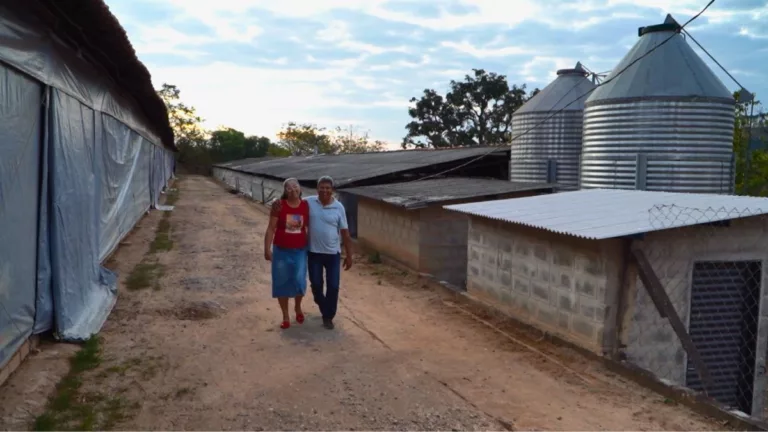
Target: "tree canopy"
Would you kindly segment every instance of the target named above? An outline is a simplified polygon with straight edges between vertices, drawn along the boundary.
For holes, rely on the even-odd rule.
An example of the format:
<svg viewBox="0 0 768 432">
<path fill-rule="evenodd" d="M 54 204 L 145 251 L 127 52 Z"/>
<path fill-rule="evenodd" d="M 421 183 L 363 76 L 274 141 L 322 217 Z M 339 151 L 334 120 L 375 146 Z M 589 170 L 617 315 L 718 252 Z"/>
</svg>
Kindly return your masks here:
<svg viewBox="0 0 768 432">
<path fill-rule="evenodd" d="M 505 76 L 480 69 L 473 69 L 473 75 L 466 75 L 462 81 L 452 80 L 445 96 L 432 89 L 425 89 L 421 97 L 409 100 L 413 104 L 407 112 L 413 120 L 406 125 L 407 133 L 402 143 L 402 148 L 415 147 L 450 147 L 480 145 L 497 145 L 508 142 L 510 138 L 512 113 L 529 99 L 538 93 L 538 88 L 529 94 L 526 93 L 526 85 L 509 85 Z"/>
<path fill-rule="evenodd" d="M 170 84 L 164 84 L 157 92 L 165 103 L 179 152 L 178 161 L 188 169 L 195 171 L 207 172 L 213 164 L 242 159 L 269 156 L 283 157 L 293 155 L 302 155 L 313 154 L 316 146 L 319 152 L 329 154 L 381 151 L 385 148 L 384 142 L 371 140 L 366 132 L 361 134 L 353 127 L 344 128 L 338 127 L 330 132 L 311 124 L 299 124 L 291 121 L 277 134 L 278 142 L 273 142 L 269 137 L 257 136 L 249 136 L 235 128 L 225 127 L 211 131 L 205 130 L 202 125 L 203 120 L 196 112 L 195 108 L 180 102 L 180 88 Z"/>
<path fill-rule="evenodd" d="M 293 155 L 310 155 L 316 153 L 329 154 L 357 153 L 383 151 L 385 147 L 385 142 L 370 139 L 367 132 L 360 133 L 353 125 L 345 128 L 337 127 L 329 132 L 324 128 L 309 124 L 299 124 L 290 121 L 278 134 L 279 145 L 287 150 Z"/>
<path fill-rule="evenodd" d="M 742 98 L 740 92 L 738 91 L 733 94 L 737 101 L 735 109 L 736 110 L 733 145 L 735 172 L 735 190 L 738 195 L 768 196 L 768 151 L 762 137 L 756 133 L 759 127 L 765 128 L 766 122 L 766 115 L 761 112 L 754 114 L 754 108 L 762 105 L 753 96 Z"/>
</svg>

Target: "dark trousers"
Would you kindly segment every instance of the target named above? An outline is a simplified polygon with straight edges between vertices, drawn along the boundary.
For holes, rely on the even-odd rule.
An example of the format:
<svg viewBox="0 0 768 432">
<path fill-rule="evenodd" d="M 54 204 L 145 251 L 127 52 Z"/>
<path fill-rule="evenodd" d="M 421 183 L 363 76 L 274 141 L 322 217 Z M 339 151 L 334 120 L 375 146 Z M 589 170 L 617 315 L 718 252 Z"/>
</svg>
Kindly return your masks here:
<svg viewBox="0 0 768 432">
<path fill-rule="evenodd" d="M 308 252 L 308 274 L 315 304 L 317 304 L 324 319 L 333 319 L 336 314 L 338 302 L 340 279 L 340 271 L 341 263 L 340 254 L 327 254 Z M 325 280 L 326 289 L 324 292 L 324 278 Z"/>
</svg>

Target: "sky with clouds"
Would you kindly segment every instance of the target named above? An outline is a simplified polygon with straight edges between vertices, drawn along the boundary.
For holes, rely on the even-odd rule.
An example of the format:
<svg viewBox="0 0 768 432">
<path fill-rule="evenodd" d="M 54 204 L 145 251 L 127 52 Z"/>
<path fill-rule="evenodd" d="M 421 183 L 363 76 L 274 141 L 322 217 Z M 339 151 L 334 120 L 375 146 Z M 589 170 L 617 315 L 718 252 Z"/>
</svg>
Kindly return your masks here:
<svg viewBox="0 0 768 432">
<path fill-rule="evenodd" d="M 150 70 L 156 88 L 165 82 L 179 86 L 184 101 L 195 106 L 210 128 L 227 125 L 251 134 L 272 137 L 287 121 L 308 122 L 327 127 L 354 125 L 396 146 L 404 135 L 409 99 L 430 87 L 444 92 L 451 79 L 460 79 L 475 67 L 506 75 L 511 84 L 526 84 L 529 89 L 547 86 L 559 68 L 573 67 L 578 60 L 597 73 L 611 70 L 637 40 L 637 27 L 661 23 L 668 12 L 683 23 L 707 4 L 707 0 L 204 0 L 107 0 L 107 4 L 123 25 L 140 58 Z M 768 0 L 718 0 L 686 29 L 745 87 L 768 99 Z M 739 87 L 707 59 L 729 89 Z"/>
</svg>

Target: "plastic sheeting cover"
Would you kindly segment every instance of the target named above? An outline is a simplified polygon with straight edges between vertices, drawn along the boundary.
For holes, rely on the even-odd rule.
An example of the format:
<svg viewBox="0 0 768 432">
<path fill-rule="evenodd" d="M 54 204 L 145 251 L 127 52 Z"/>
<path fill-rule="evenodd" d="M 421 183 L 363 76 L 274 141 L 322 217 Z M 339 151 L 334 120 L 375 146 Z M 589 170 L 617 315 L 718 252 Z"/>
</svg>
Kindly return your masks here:
<svg viewBox="0 0 768 432">
<path fill-rule="evenodd" d="M 103 134 L 101 165 L 101 192 L 100 236 L 99 261 L 103 260 L 115 249 L 122 238 L 128 234 L 149 208 L 151 199 L 149 186 L 150 154 L 153 146 L 145 142 L 140 135 L 112 117 L 101 114 Z"/>
<path fill-rule="evenodd" d="M 136 103 L 123 98 L 111 82 L 104 78 L 104 74 L 80 58 L 78 53 L 51 36 L 51 31 L 44 26 L 26 6 L 10 8 L 0 4 L 0 60 L 35 78 L 41 82 L 74 97 L 91 108 L 116 118 L 158 145 L 162 142 L 148 125 Z"/>
<path fill-rule="evenodd" d="M 41 144 L 40 135 L 42 119 L 42 86 L 20 74 L 0 65 L 0 367 L 4 366 L 19 347 L 32 332 L 35 313 L 38 202 L 39 188 L 38 170 Z"/>
<path fill-rule="evenodd" d="M 51 267 L 52 275 L 51 288 L 53 293 L 56 329 L 60 337 L 65 340 L 83 340 L 98 332 L 110 313 L 116 299 L 116 275 L 99 264 L 100 189 L 101 179 L 100 159 L 103 146 L 97 136 L 101 137 L 100 118 L 92 110 L 73 98 L 55 90 L 53 94 L 51 111 L 52 115 L 50 150 L 50 222 Z"/>
</svg>

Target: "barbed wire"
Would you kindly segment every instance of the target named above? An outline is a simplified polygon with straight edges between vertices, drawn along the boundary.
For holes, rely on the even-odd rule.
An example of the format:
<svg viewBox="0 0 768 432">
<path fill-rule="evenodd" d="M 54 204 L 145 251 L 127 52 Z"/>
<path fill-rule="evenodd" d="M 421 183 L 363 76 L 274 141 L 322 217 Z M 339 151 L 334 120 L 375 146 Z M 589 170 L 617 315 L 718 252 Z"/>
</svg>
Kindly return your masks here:
<svg viewBox="0 0 768 432">
<path fill-rule="evenodd" d="M 627 361 L 651 372 L 665 382 L 703 393 L 728 408 L 762 419 L 766 405 L 766 353 L 768 349 L 768 329 L 759 330 L 758 323 L 762 314 L 761 305 L 768 300 L 762 293 L 762 285 L 767 279 L 764 275 L 763 262 L 768 253 L 768 217 L 761 208 L 717 207 L 698 208 L 674 205 L 655 205 L 647 212 L 653 230 L 634 246 L 651 267 L 652 278 L 640 276 L 643 266 L 637 258 L 637 275 L 630 281 L 627 305 L 628 323 L 625 333 L 625 354 Z M 654 279 L 661 292 L 654 293 Z M 683 325 L 675 329 L 675 319 Z"/>
</svg>

